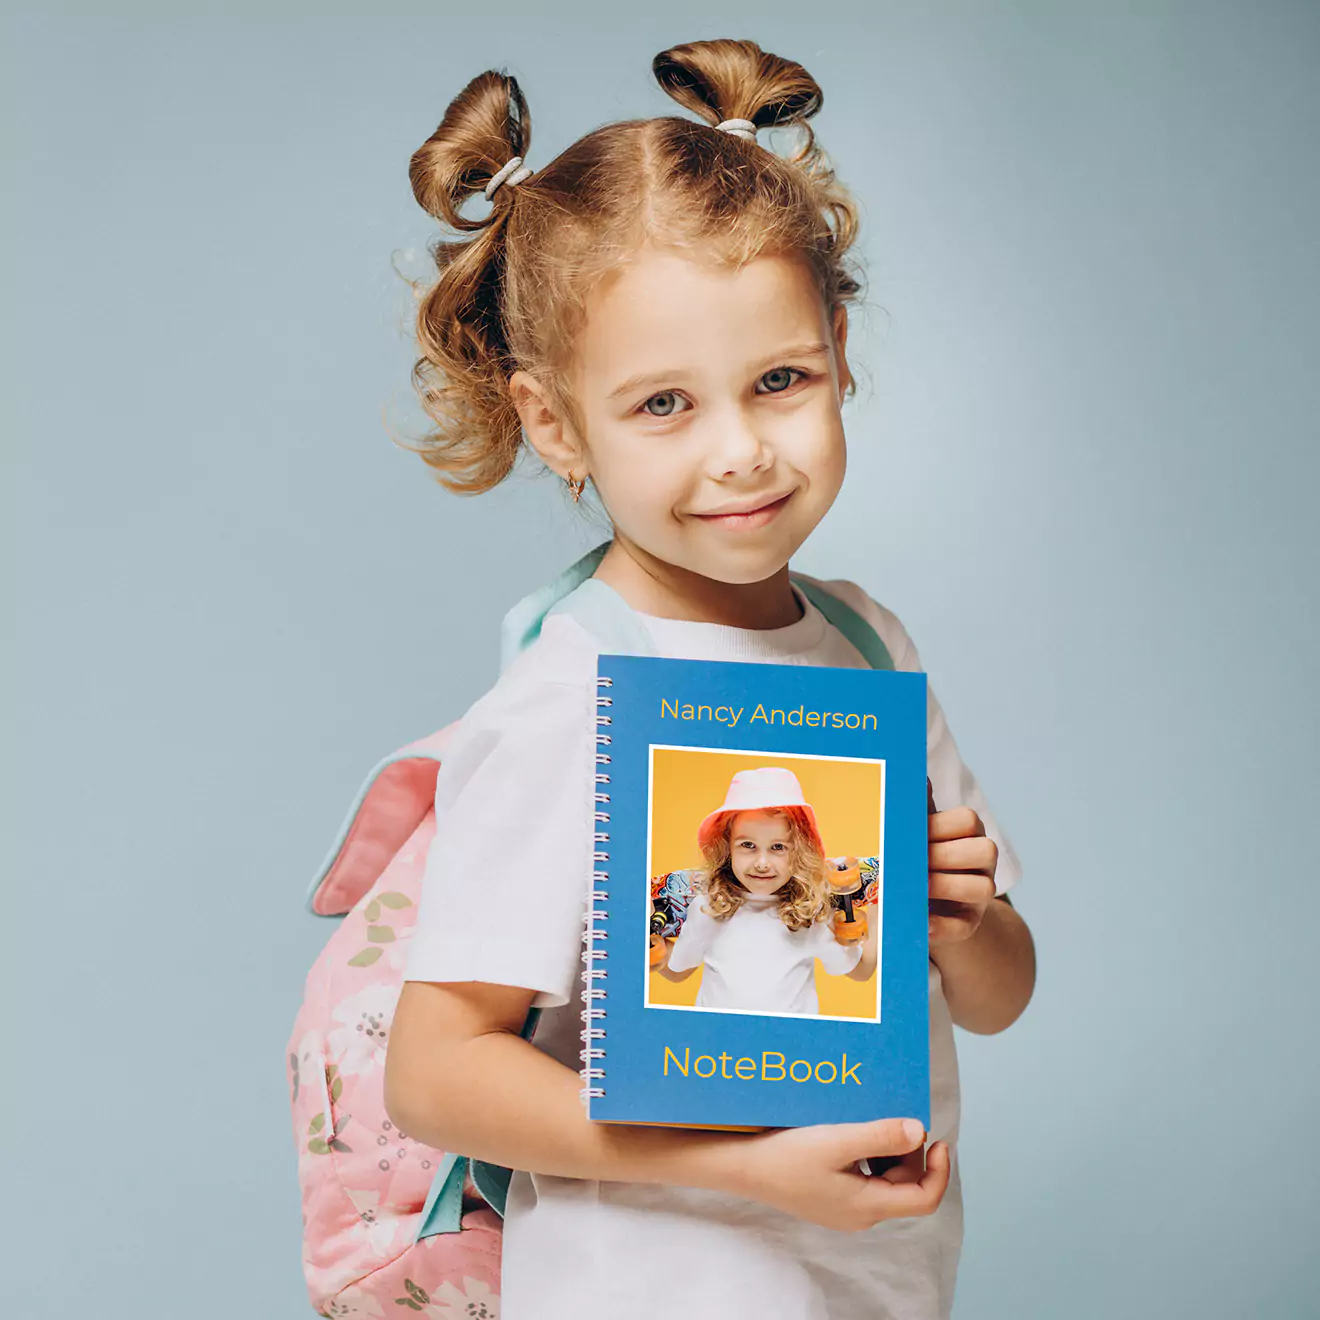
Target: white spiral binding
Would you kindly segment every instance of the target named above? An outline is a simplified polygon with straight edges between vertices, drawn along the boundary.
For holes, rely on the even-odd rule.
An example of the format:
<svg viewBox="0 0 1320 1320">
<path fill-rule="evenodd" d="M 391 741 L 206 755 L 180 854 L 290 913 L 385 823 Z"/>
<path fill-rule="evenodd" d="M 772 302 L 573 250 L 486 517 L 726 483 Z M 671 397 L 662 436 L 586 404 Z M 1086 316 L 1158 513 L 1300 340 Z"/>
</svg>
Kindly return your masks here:
<svg viewBox="0 0 1320 1320">
<path fill-rule="evenodd" d="M 606 1028 L 600 1024 L 607 1012 L 596 1004 L 606 997 L 605 987 L 596 984 L 607 976 L 606 967 L 596 965 L 607 960 L 607 951 L 602 947 L 608 936 L 603 926 L 609 914 L 596 904 L 608 901 L 608 851 L 599 846 L 609 842 L 609 817 L 610 754 L 600 749 L 611 747 L 611 736 L 598 730 L 596 737 L 593 847 L 591 881 L 584 921 L 582 962 L 584 969 L 584 1000 L 581 1060 L 583 1085 L 579 1093 L 585 1106 L 590 1099 L 606 1095 L 603 1085 L 605 1049 L 600 1043 L 606 1038 Z M 612 725 L 612 717 L 599 711 L 612 705 L 612 697 L 597 695 L 597 726 Z M 613 686 L 610 677 L 598 677 L 598 686 L 605 689 Z"/>
</svg>

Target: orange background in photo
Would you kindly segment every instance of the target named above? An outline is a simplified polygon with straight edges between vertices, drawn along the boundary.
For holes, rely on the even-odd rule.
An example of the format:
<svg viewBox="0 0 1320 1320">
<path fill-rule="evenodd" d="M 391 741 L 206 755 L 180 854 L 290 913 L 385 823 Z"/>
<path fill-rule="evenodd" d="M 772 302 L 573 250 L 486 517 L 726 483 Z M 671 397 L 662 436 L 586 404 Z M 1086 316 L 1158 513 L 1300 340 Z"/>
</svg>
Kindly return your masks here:
<svg viewBox="0 0 1320 1320">
<path fill-rule="evenodd" d="M 827 856 L 876 856 L 881 848 L 880 800 L 883 766 L 876 762 L 789 757 L 782 754 L 747 754 L 705 750 L 652 748 L 651 876 L 700 866 L 703 860 L 697 842 L 697 828 L 706 814 L 721 807 L 733 775 L 742 770 L 778 766 L 790 769 L 802 785 L 804 796 L 814 810 Z M 876 977 L 860 982 L 825 974 L 818 961 L 815 971 L 822 1016 L 876 1017 Z M 673 983 L 655 973 L 649 973 L 648 1004 L 693 1007 L 703 971 L 699 968 L 685 983 Z"/>
</svg>

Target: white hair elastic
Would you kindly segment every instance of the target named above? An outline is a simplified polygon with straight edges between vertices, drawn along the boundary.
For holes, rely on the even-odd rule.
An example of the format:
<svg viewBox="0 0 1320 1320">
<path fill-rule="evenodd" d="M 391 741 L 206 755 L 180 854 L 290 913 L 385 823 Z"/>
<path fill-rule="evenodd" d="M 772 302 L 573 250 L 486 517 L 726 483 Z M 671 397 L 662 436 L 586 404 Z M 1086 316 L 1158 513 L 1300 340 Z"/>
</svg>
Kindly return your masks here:
<svg viewBox="0 0 1320 1320">
<path fill-rule="evenodd" d="M 533 171 L 529 167 L 517 168 L 522 164 L 523 157 L 515 155 L 495 174 L 485 186 L 483 195 L 490 200 L 501 185 L 506 184 L 511 187 L 515 186 L 531 175 Z"/>
<path fill-rule="evenodd" d="M 742 118 L 726 119 L 718 124 L 715 128 L 752 141 L 756 141 L 757 127 L 752 121 Z"/>
</svg>

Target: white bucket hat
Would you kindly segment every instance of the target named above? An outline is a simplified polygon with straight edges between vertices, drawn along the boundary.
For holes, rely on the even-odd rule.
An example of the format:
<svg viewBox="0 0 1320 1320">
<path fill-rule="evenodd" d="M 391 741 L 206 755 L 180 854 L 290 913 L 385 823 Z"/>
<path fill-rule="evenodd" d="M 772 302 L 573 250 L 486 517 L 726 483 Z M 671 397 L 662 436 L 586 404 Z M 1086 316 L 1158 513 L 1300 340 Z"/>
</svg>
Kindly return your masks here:
<svg viewBox="0 0 1320 1320">
<path fill-rule="evenodd" d="M 799 780 L 790 770 L 780 767 L 766 767 L 741 771 L 733 776 L 721 807 L 710 813 L 702 821 L 698 830 L 698 842 L 704 848 L 718 833 L 728 816 L 745 811 L 792 807 L 803 809 L 817 848 L 823 855 L 824 849 L 813 808 L 806 801 Z"/>
</svg>

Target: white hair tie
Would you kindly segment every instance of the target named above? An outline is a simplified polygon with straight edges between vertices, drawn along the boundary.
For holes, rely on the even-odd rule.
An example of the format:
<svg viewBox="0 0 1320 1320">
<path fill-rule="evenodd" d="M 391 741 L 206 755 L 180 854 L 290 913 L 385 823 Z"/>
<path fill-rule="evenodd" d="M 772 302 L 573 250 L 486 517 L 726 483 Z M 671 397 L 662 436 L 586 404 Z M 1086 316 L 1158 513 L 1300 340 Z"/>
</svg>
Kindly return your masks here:
<svg viewBox="0 0 1320 1320">
<path fill-rule="evenodd" d="M 528 167 L 518 168 L 522 164 L 523 157 L 515 155 L 495 174 L 485 186 L 484 193 L 486 199 L 490 200 L 501 185 L 506 184 L 511 187 L 515 186 L 531 175 L 533 171 Z"/>
<path fill-rule="evenodd" d="M 757 128 L 753 121 L 742 118 L 734 118 L 725 120 L 715 126 L 718 130 L 727 132 L 751 141 L 756 141 Z"/>
</svg>

